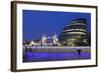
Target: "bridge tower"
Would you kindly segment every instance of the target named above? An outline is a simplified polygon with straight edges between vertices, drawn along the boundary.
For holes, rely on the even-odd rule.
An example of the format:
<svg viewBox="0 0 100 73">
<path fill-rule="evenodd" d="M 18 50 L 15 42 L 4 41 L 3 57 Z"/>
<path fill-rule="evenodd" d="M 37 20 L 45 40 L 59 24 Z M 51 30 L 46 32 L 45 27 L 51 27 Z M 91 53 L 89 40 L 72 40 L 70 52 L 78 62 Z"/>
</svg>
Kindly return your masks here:
<svg viewBox="0 0 100 73">
<path fill-rule="evenodd" d="M 46 39 L 47 39 L 46 35 L 43 35 L 41 41 L 41 42 L 42 45 L 46 45 Z"/>
<path fill-rule="evenodd" d="M 59 40 L 58 39 L 56 34 L 54 34 L 53 37 L 53 44 L 57 45 Z"/>
</svg>

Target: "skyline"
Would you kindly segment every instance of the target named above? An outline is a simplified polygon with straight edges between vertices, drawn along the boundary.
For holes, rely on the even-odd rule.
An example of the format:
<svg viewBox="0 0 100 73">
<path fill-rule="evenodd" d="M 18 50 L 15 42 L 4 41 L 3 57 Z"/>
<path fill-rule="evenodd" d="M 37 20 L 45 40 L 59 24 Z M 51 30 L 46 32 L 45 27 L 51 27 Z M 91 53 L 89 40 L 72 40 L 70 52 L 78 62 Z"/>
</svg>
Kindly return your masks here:
<svg viewBox="0 0 100 73">
<path fill-rule="evenodd" d="M 87 27 L 87 31 L 90 32 L 91 30 L 90 26 L 91 24 L 91 14 L 89 13 L 84 13 L 68 12 L 63 12 L 47 11 L 43 11 L 27 10 L 23 10 L 23 40 L 26 41 L 24 40 L 29 40 L 40 39 L 42 36 L 44 34 L 48 36 L 51 36 L 56 33 L 57 35 L 58 36 L 59 36 L 61 32 L 64 27 L 65 26 L 69 24 L 69 22 L 70 24 L 72 20 L 79 18 L 85 18 L 87 21 L 87 25 L 86 23 Z"/>
</svg>

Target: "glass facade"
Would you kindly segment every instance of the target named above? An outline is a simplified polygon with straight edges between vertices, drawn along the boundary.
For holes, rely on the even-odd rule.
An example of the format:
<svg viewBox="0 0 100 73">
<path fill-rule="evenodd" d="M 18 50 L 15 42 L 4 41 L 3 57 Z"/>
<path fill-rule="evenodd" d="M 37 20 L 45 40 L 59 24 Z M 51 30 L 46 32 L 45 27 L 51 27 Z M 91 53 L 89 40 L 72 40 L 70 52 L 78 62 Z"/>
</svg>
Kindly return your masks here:
<svg viewBox="0 0 100 73">
<path fill-rule="evenodd" d="M 70 23 L 64 27 L 61 33 L 59 38 L 59 42 L 64 46 L 90 46 L 90 33 L 87 32 L 86 21 L 86 19 L 82 18 L 78 18 L 80 19 L 76 19 L 74 20 Z"/>
</svg>

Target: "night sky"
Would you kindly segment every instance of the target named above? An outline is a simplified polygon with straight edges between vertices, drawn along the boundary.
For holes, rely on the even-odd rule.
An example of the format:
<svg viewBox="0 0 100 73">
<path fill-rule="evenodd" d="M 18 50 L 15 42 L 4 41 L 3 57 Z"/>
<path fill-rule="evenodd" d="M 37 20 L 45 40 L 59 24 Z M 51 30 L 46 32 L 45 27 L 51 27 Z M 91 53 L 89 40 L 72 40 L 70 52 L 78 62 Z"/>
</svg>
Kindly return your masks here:
<svg viewBox="0 0 100 73">
<path fill-rule="evenodd" d="M 57 35 L 58 36 L 59 36 L 61 32 L 65 25 L 69 24 L 72 20 L 79 18 L 85 18 L 87 21 L 87 25 L 86 23 L 87 27 L 87 31 L 89 32 L 91 31 L 90 27 L 91 21 L 91 14 L 89 13 L 84 13 L 68 12 L 63 12 L 47 11 L 41 11 L 27 10 L 23 10 L 23 41 L 29 40 L 40 39 L 43 34 L 47 35 L 48 36 L 54 36 L 52 35 L 56 33 Z"/>
</svg>

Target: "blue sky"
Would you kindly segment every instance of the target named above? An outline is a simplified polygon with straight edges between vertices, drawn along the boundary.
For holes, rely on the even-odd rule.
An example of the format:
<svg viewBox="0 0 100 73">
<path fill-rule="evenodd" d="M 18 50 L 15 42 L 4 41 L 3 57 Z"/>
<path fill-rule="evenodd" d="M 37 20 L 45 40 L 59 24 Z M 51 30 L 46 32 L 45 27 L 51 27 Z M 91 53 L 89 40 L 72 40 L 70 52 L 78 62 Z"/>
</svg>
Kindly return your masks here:
<svg viewBox="0 0 100 73">
<path fill-rule="evenodd" d="M 89 32 L 91 31 L 90 27 L 91 23 L 91 14 L 89 13 L 84 13 L 68 12 L 63 12 L 47 11 L 43 11 L 27 10 L 23 10 L 23 40 L 26 41 L 24 40 L 29 40 L 40 39 L 43 34 L 48 35 L 46 36 L 51 36 L 56 33 L 57 35 L 58 36 L 59 36 L 61 32 L 65 25 L 69 24 L 72 20 L 79 18 L 85 18 L 87 21 L 87 25 L 86 23 L 87 27 L 87 31 Z"/>
</svg>

